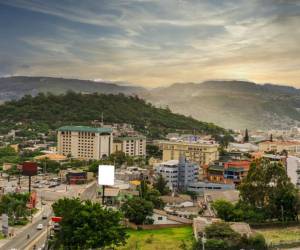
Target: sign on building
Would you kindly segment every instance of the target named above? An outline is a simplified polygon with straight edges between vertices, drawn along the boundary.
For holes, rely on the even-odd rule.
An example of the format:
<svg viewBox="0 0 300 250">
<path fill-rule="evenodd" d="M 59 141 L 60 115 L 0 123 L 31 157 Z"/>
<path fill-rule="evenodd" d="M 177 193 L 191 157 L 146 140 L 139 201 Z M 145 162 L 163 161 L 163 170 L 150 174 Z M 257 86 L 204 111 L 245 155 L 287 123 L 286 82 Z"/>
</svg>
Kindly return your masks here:
<svg viewBox="0 0 300 250">
<path fill-rule="evenodd" d="M 115 167 L 112 165 L 99 165 L 98 170 L 98 184 L 101 185 L 114 185 L 114 183 Z"/>
</svg>

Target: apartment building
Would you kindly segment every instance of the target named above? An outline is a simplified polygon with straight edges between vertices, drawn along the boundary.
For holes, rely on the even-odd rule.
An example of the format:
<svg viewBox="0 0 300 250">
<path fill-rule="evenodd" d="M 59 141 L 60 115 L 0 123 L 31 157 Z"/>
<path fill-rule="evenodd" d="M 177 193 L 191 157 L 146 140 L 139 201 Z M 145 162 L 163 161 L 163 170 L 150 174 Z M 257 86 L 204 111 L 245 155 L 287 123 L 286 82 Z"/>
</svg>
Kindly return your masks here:
<svg viewBox="0 0 300 250">
<path fill-rule="evenodd" d="M 247 175 L 250 167 L 251 162 L 249 161 L 244 160 L 242 161 L 237 161 L 219 162 L 219 164 L 205 165 L 204 167 L 203 165 L 204 179 L 210 182 L 216 183 L 231 184 L 239 184 L 243 178 Z"/>
<path fill-rule="evenodd" d="M 142 136 L 131 136 L 129 137 L 118 137 L 114 139 L 113 150 L 113 152 L 121 151 L 125 153 L 126 155 L 134 157 L 141 157 L 146 156 L 146 137 Z"/>
<path fill-rule="evenodd" d="M 188 161 L 197 163 L 200 167 L 204 164 L 208 164 L 214 161 L 218 160 L 219 156 L 218 151 L 218 147 L 219 145 L 213 142 L 209 141 L 198 141 L 194 142 L 180 141 L 159 141 L 159 145 L 163 151 L 163 161 L 178 160 L 180 155 L 183 154 Z"/>
<path fill-rule="evenodd" d="M 57 138 L 57 143 L 58 153 L 67 156 L 69 155 L 75 158 L 84 159 L 100 159 L 111 154 L 113 149 L 113 140 L 112 129 L 108 128 L 98 128 L 83 126 L 65 126 L 58 129 Z"/>
<path fill-rule="evenodd" d="M 187 187 L 189 183 L 197 182 L 198 181 L 198 177 L 199 167 L 197 164 L 188 162 L 182 155 L 179 160 L 172 160 L 165 162 L 157 164 L 154 168 L 156 176 L 161 175 L 162 175 L 167 182 L 168 182 L 168 186 L 173 190 L 182 190 L 180 191 L 186 190 Z"/>
<path fill-rule="evenodd" d="M 259 143 L 259 151 L 262 152 L 274 151 L 279 153 L 285 150 L 286 151 L 290 154 L 294 155 L 300 153 L 300 141 L 266 141 Z"/>
</svg>

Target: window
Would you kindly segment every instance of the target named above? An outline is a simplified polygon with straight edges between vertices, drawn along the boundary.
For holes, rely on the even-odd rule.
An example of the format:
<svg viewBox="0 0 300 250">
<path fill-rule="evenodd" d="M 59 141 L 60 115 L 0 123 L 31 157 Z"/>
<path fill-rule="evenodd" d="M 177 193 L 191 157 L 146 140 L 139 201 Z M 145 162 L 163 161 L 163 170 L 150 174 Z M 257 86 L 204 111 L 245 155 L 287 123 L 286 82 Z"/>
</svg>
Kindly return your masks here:
<svg viewBox="0 0 300 250">
<path fill-rule="evenodd" d="M 159 215 L 158 220 L 163 220 L 163 218 L 164 217 L 160 216 Z"/>
</svg>

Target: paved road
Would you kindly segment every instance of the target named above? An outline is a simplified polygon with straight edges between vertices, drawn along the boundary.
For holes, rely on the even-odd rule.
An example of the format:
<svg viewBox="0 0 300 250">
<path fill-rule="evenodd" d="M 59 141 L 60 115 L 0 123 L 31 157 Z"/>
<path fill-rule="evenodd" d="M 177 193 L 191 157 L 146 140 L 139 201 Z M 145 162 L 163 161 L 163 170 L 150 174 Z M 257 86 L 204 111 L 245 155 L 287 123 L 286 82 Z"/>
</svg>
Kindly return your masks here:
<svg viewBox="0 0 300 250">
<path fill-rule="evenodd" d="M 47 230 L 47 226 L 50 219 L 50 216 L 45 220 L 42 219 L 42 215 L 40 215 L 36 220 L 35 222 L 31 224 L 25 229 L 0 248 L 0 250 L 5 250 L 16 249 L 21 250 L 26 249 L 29 244 Z M 38 230 L 36 229 L 38 224 L 42 223 L 44 226 L 43 230 Z M 51 213 L 50 207 L 45 207 L 45 212 L 49 214 Z M 29 239 L 27 239 L 27 234 L 31 235 Z"/>
<path fill-rule="evenodd" d="M 28 226 L 21 232 L 0 248 L 0 250 L 8 250 L 13 249 L 24 250 L 24 249 L 28 250 L 32 250 L 35 243 L 37 248 L 42 246 L 46 240 L 46 236 L 47 226 L 50 219 L 49 215 L 47 220 L 42 220 L 42 213 L 34 222 Z M 93 182 L 84 187 L 80 192 L 79 190 L 79 195 L 76 193 L 75 197 L 80 195 L 81 200 L 91 199 L 95 199 L 97 192 L 97 183 Z M 48 215 L 53 212 L 50 207 L 51 205 L 44 206 L 44 210 Z M 44 226 L 43 230 L 37 230 L 36 228 L 41 222 Z M 57 200 L 57 193 L 53 192 L 53 199 L 54 200 Z M 45 192 L 44 190 L 43 195 L 47 200 L 52 200 L 52 199 L 47 199 L 50 197 L 45 197 Z M 65 193 L 61 193 L 62 197 L 67 195 Z M 30 234 L 30 239 L 27 239 L 27 234 Z"/>
</svg>

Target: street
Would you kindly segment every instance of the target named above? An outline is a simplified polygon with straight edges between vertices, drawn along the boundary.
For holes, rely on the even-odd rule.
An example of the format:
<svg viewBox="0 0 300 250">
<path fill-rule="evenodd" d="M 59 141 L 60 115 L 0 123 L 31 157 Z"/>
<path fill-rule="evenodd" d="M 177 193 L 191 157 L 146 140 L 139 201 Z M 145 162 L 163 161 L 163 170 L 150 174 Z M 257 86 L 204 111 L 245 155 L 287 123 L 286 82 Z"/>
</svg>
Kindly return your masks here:
<svg viewBox="0 0 300 250">
<path fill-rule="evenodd" d="M 51 217 L 50 216 L 46 219 L 42 219 L 42 214 L 40 214 L 33 223 L 28 225 L 23 231 L 19 233 L 4 245 L 0 248 L 0 250 L 6 250 L 15 249 L 22 250 L 26 249 L 29 244 L 38 237 L 42 234 L 46 232 L 47 230 L 48 223 Z M 51 211 L 51 209 L 48 205 L 44 207 L 44 212 L 45 212 L 49 215 L 50 215 Z M 37 230 L 37 225 L 41 223 L 42 225 L 43 223 L 43 229 L 41 230 Z M 27 235 L 31 235 L 29 239 L 27 239 Z"/>
</svg>

